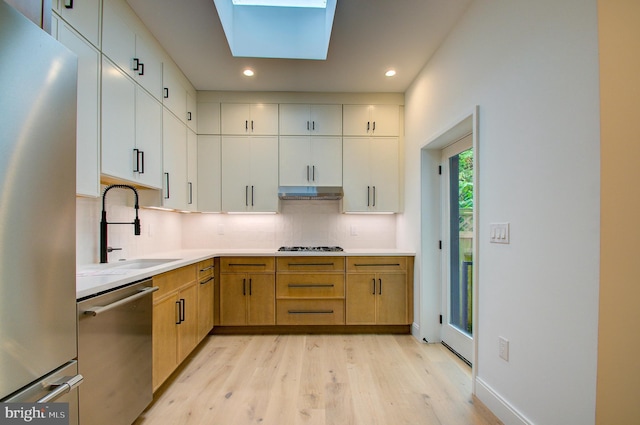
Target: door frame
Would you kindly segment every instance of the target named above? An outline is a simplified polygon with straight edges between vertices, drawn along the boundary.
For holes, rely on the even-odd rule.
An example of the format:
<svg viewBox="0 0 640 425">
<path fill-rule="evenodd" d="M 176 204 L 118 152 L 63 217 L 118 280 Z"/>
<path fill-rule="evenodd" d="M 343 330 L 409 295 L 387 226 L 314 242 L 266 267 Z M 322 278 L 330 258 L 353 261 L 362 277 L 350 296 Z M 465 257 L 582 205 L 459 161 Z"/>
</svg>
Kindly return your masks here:
<svg viewBox="0 0 640 425">
<path fill-rule="evenodd" d="M 472 145 L 474 152 L 474 209 L 473 213 L 474 229 L 473 256 L 474 260 L 473 287 L 473 347 L 472 370 L 472 394 L 476 394 L 476 381 L 478 366 L 478 346 L 481 324 L 478 319 L 480 306 L 478 297 L 479 289 L 480 260 L 479 239 L 479 210 L 480 202 L 479 179 L 479 161 L 480 157 L 479 140 L 479 106 L 475 105 L 471 111 L 465 114 L 428 139 L 421 149 L 420 194 L 421 198 L 420 225 L 421 231 L 420 254 L 419 258 L 421 274 L 419 286 L 419 331 L 421 339 L 428 342 L 441 342 L 439 317 L 441 313 L 442 301 L 442 251 L 439 247 L 442 232 L 441 217 L 442 212 L 441 177 L 438 173 L 438 168 L 441 162 L 442 149 L 458 140 L 468 133 L 472 133 Z"/>
</svg>

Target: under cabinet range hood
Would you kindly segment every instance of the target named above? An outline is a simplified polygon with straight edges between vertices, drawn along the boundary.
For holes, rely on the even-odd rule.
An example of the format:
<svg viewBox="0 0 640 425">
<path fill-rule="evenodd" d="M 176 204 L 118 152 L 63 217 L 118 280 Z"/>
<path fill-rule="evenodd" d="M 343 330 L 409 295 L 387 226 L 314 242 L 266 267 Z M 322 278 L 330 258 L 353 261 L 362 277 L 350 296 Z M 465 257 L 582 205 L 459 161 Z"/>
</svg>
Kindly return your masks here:
<svg viewBox="0 0 640 425">
<path fill-rule="evenodd" d="M 279 186 L 279 198 L 283 200 L 338 200 L 343 198 L 343 191 L 342 187 L 328 187 L 306 186 Z"/>
</svg>

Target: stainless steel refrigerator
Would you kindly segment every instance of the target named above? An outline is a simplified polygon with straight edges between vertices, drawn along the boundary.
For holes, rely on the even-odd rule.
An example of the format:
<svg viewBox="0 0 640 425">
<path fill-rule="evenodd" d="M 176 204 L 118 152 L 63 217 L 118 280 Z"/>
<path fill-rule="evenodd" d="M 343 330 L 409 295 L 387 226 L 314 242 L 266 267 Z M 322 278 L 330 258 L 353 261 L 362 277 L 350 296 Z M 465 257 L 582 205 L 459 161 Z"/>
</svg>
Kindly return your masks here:
<svg viewBox="0 0 640 425">
<path fill-rule="evenodd" d="M 77 355 L 75 287 L 75 176 L 77 59 L 72 53 L 6 3 L 0 0 L 0 402 L 60 401 L 69 403 L 71 423 L 77 419 L 77 394 L 73 387 L 80 381 L 75 360 Z"/>
</svg>

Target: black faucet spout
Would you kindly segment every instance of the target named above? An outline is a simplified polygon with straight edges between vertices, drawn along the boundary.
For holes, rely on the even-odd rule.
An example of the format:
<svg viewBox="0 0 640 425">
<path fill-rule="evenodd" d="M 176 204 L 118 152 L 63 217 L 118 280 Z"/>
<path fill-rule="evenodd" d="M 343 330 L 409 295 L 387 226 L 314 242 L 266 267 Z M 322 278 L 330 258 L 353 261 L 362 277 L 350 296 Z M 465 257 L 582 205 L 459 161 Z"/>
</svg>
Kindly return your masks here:
<svg viewBox="0 0 640 425">
<path fill-rule="evenodd" d="M 134 228 L 134 235 L 141 235 L 141 227 L 138 215 L 139 205 L 138 196 L 138 192 L 133 186 L 120 184 L 115 184 L 106 187 L 102 196 L 102 207 L 100 227 L 100 263 L 108 263 L 107 252 L 108 252 L 107 247 L 108 224 L 133 224 Z M 129 189 L 134 192 L 135 200 L 134 209 L 135 207 L 135 218 L 133 222 L 114 222 L 110 223 L 107 221 L 106 206 L 106 196 L 109 191 L 114 188 Z"/>
</svg>

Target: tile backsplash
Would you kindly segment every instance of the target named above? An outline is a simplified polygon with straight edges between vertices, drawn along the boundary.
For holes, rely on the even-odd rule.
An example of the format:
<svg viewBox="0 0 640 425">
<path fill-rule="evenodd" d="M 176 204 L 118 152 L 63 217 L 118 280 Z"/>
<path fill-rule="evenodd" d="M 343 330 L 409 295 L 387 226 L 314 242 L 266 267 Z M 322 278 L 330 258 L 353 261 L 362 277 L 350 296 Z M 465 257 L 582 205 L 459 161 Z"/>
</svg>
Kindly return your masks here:
<svg viewBox="0 0 640 425">
<path fill-rule="evenodd" d="M 185 214 L 141 208 L 139 212 L 142 233 L 135 237 L 132 225 L 109 225 L 109 246 L 124 248 L 109 254 L 109 262 L 123 258 L 133 258 L 170 250 L 207 248 L 218 249 L 269 249 L 281 246 L 309 245 L 326 246 L 339 245 L 346 249 L 363 248 L 396 248 L 396 215 L 341 214 L 340 201 L 282 201 L 279 214 Z M 79 198 L 77 200 L 77 265 L 99 262 L 99 227 L 101 207 L 101 199 Z M 133 220 L 135 214 L 132 201 L 133 195 L 129 191 L 113 190 L 108 193 L 107 208 L 108 221 L 128 222 Z"/>
</svg>

